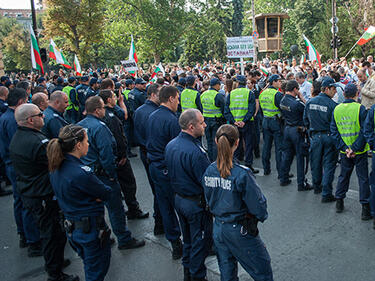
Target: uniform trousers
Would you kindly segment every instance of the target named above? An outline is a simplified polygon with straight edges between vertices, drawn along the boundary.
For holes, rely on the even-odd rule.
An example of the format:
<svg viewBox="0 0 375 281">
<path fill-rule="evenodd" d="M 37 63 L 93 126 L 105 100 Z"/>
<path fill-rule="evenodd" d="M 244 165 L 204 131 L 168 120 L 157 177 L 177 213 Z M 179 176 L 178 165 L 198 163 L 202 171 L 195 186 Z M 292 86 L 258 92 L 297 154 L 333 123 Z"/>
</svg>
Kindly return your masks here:
<svg viewBox="0 0 375 281">
<path fill-rule="evenodd" d="M 250 121 L 245 123 L 244 127 L 240 128 L 238 128 L 240 136 L 240 140 L 239 145 L 235 152 L 234 153 L 234 157 L 239 160 L 240 160 L 242 155 L 244 155 L 245 160 L 244 158 L 246 164 L 251 165 L 253 164 L 253 154 L 254 140 L 255 136 L 254 121 Z M 244 149 L 245 146 L 245 151 Z"/>
<path fill-rule="evenodd" d="M 205 117 L 205 122 L 207 126 L 205 129 L 205 134 L 207 141 L 207 151 L 209 158 L 211 162 L 216 161 L 217 153 L 217 149 L 215 141 L 215 139 L 216 133 L 221 124 L 217 122 L 216 118 L 209 118 Z"/>
<path fill-rule="evenodd" d="M 264 172 L 266 173 L 271 171 L 271 167 L 270 162 L 271 156 L 272 144 L 274 141 L 275 147 L 275 154 L 276 166 L 279 178 L 280 178 L 281 174 L 282 149 L 282 136 L 280 124 L 276 117 L 273 118 L 265 117 L 264 116 L 262 125 L 263 129 L 263 142 L 262 161 Z"/>
<path fill-rule="evenodd" d="M 124 165 L 120 166 L 117 167 L 117 170 L 118 180 L 121 187 L 122 192 L 124 196 L 126 204 L 130 213 L 133 212 L 133 213 L 139 210 L 139 204 L 136 198 L 136 194 L 137 188 L 136 180 L 133 172 L 131 164 L 129 159 L 127 159 Z"/>
</svg>

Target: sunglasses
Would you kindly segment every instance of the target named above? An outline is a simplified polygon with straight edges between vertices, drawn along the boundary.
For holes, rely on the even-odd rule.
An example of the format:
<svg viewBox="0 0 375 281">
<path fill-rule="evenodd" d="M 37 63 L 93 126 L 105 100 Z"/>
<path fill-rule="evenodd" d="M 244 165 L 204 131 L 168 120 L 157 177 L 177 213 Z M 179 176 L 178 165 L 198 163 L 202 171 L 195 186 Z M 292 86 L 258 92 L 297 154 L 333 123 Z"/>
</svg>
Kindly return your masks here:
<svg viewBox="0 0 375 281">
<path fill-rule="evenodd" d="M 44 113 L 43 115 L 43 112 L 39 112 L 38 114 L 32 115 L 26 118 L 26 119 L 34 117 L 38 117 L 36 116 L 40 117 L 43 117 Z"/>
</svg>

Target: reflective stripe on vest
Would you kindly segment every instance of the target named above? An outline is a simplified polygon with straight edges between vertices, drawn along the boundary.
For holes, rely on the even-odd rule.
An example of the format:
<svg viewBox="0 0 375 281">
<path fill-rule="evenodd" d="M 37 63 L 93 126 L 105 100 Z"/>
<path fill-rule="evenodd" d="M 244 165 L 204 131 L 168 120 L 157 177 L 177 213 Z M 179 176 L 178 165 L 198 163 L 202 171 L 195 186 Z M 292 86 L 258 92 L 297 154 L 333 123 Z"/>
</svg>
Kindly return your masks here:
<svg viewBox="0 0 375 281">
<path fill-rule="evenodd" d="M 279 108 L 276 107 L 275 102 L 275 96 L 277 92 L 277 90 L 272 88 L 268 88 L 261 93 L 259 97 L 259 102 L 263 112 L 264 116 L 269 117 L 273 117 L 281 113 L 279 109 Z"/>
<path fill-rule="evenodd" d="M 342 103 L 337 106 L 334 110 L 334 119 L 338 130 L 342 139 L 347 146 L 351 148 L 352 144 L 356 141 L 359 135 L 360 131 L 360 127 L 359 116 L 361 104 L 354 102 L 350 103 Z M 363 154 L 369 150 L 369 145 L 367 142 L 364 150 L 360 152 L 356 152 L 356 154 Z M 340 151 L 341 153 L 345 153 L 344 151 Z"/>
<path fill-rule="evenodd" d="M 182 112 L 190 108 L 198 109 L 197 108 L 197 106 L 195 102 L 197 95 L 197 91 L 196 91 L 192 89 L 184 89 L 181 93 L 181 104 Z"/>
<path fill-rule="evenodd" d="M 71 102 L 70 95 L 70 91 L 75 88 L 74 87 L 67 85 L 69 86 L 64 87 L 62 90 L 63 92 L 67 94 L 68 100 L 69 105 L 68 106 L 66 109 L 67 110 L 73 109 L 77 111 L 79 111 L 79 107 L 75 105 Z M 75 90 L 76 100 L 78 100 L 77 94 Z"/>
<path fill-rule="evenodd" d="M 124 96 L 126 99 L 127 101 L 128 99 L 128 95 L 131 90 L 127 89 L 122 92 Z"/>
<path fill-rule="evenodd" d="M 221 117 L 223 116 L 220 108 L 215 105 L 215 98 L 218 93 L 217 91 L 213 90 L 208 90 L 203 93 L 202 93 L 200 97 L 203 109 L 203 116 L 208 118 Z"/>
<path fill-rule="evenodd" d="M 236 122 L 238 121 L 242 121 L 246 115 L 248 111 L 248 105 L 250 90 L 245 88 L 238 88 L 230 92 L 230 103 L 229 108 Z"/>
</svg>

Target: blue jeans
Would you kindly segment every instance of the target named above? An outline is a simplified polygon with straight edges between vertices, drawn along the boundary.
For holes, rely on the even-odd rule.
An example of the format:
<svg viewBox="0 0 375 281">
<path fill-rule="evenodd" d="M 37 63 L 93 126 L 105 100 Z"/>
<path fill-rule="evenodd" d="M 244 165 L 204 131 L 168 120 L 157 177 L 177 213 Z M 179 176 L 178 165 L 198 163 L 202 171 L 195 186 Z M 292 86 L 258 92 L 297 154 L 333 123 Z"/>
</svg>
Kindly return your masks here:
<svg viewBox="0 0 375 281">
<path fill-rule="evenodd" d="M 157 163 L 152 162 L 149 167 L 151 178 L 155 185 L 155 191 L 156 197 L 161 215 L 166 236 L 167 240 L 171 241 L 175 241 L 179 238 L 181 234 L 179 225 L 175 211 L 174 204 L 174 192 L 172 186 L 171 186 L 167 168 L 160 169 L 162 168 L 157 167 Z"/>
<path fill-rule="evenodd" d="M 314 188 L 319 188 L 322 184 L 322 196 L 325 197 L 331 195 L 333 189 L 332 184 L 334 177 L 336 167 L 337 157 L 338 152 L 335 146 L 334 140 L 331 136 L 326 133 L 313 133 L 311 140 L 310 152 L 311 162 L 312 180 Z"/>
<path fill-rule="evenodd" d="M 70 236 L 67 232 L 66 236 L 67 235 L 69 242 L 72 247 L 83 260 L 85 273 L 85 281 L 103 281 L 108 271 L 110 263 L 111 253 L 110 241 L 108 240 L 104 242 L 103 246 L 100 245 L 99 234 L 95 224 L 93 224 L 89 233 L 85 233 L 80 229 L 75 229 Z M 90 218 L 92 222 L 94 218 Z"/>
<path fill-rule="evenodd" d="M 220 127 L 218 122 L 213 118 L 205 118 L 205 122 L 207 126 L 205 129 L 205 134 L 207 141 L 207 150 L 209 158 L 211 162 L 216 161 L 217 155 L 217 149 L 216 145 L 215 140 L 216 133 L 219 127 Z"/>
<path fill-rule="evenodd" d="M 305 179 L 305 175 L 304 171 L 305 167 L 303 151 L 302 145 L 303 143 L 303 139 L 301 135 L 297 132 L 297 127 L 286 126 L 284 130 L 284 139 L 283 144 L 284 150 L 282 164 L 282 172 L 280 180 L 282 182 L 286 182 L 289 180 L 289 176 L 290 168 L 295 154 L 296 155 L 297 161 L 297 180 L 298 186 L 304 186 Z"/>
<path fill-rule="evenodd" d="M 179 219 L 183 236 L 183 252 L 182 263 L 185 268 L 189 268 L 192 277 L 198 279 L 206 277 L 206 271 L 205 260 L 212 245 L 212 219 L 209 213 L 198 206 L 198 203 L 191 200 L 183 198 L 176 194 L 175 201 L 175 206 Z"/>
<path fill-rule="evenodd" d="M 341 170 L 338 179 L 335 197 L 338 199 L 344 199 L 349 188 L 349 183 L 352 172 L 355 166 L 358 179 L 359 189 L 359 200 L 361 204 L 365 204 L 369 203 L 370 199 L 370 193 L 368 171 L 367 153 L 362 154 L 358 155 L 354 158 L 347 158 L 344 153 L 340 153 L 341 165 Z"/>
<path fill-rule="evenodd" d="M 40 232 L 31 211 L 25 208 L 21 199 L 21 195 L 19 193 L 17 189 L 16 180 L 16 175 L 14 169 L 12 165 L 6 165 L 6 172 L 8 177 L 11 182 L 13 189 L 14 205 L 13 203 L 14 215 L 17 227 L 17 232 L 20 234 L 24 234 L 28 243 L 35 243 L 40 241 Z"/>
<path fill-rule="evenodd" d="M 234 157 L 239 160 L 241 159 L 241 155 L 244 155 L 245 160 L 244 158 L 246 164 L 251 165 L 253 164 L 253 158 L 254 138 L 256 137 L 255 132 L 254 125 L 254 121 L 249 121 L 245 123 L 244 127 L 240 128 L 238 128 L 240 136 L 240 140 L 239 145 L 235 152 L 234 153 Z M 243 151 L 244 149 L 244 145 L 245 147 L 245 151 Z"/>
<path fill-rule="evenodd" d="M 98 176 L 101 181 L 105 184 L 111 187 L 112 190 L 110 199 L 104 202 L 107 208 L 110 221 L 112 229 L 118 240 L 118 245 L 120 246 L 130 241 L 132 237 L 131 238 L 131 233 L 127 227 L 126 222 L 126 217 L 124 207 L 122 202 L 121 189 L 119 184 L 117 180 L 115 181 L 111 181 L 106 177 Z"/>
<path fill-rule="evenodd" d="M 263 136 L 264 144 L 263 142 L 262 160 L 263 168 L 265 172 L 271 172 L 271 167 L 270 162 L 272 145 L 273 141 L 275 144 L 275 153 L 276 167 L 278 172 L 278 176 L 281 177 L 281 172 L 282 150 L 281 151 L 282 143 L 282 137 L 280 125 L 279 121 L 275 118 L 270 118 L 264 117 L 262 125 L 263 129 Z"/>
<path fill-rule="evenodd" d="M 264 244 L 259 236 L 254 237 L 249 234 L 242 235 L 241 230 L 241 225 L 234 223 L 222 223 L 215 219 L 213 230 L 214 243 L 217 249 L 217 255 L 219 267 L 221 275 L 221 281 L 238 281 L 238 271 L 237 260 L 245 270 L 255 281 L 273 281 L 273 275 L 271 265 L 271 260 Z"/>
</svg>

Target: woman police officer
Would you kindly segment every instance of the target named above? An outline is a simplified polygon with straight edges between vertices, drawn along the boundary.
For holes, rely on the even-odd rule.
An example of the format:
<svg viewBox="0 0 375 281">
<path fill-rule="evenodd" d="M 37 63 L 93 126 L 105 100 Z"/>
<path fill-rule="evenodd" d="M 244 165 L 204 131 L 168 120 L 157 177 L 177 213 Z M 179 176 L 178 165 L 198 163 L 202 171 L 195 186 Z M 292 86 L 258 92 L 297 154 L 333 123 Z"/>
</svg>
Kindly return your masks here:
<svg viewBox="0 0 375 281">
<path fill-rule="evenodd" d="M 70 244 L 83 260 L 84 264 L 85 274 L 86 281 L 97 280 L 104 280 L 109 267 L 111 254 L 109 238 L 110 231 L 104 219 L 104 205 L 102 201 L 108 200 L 111 193 L 111 189 L 100 181 L 89 167 L 85 166 L 79 159 L 86 155 L 88 150 L 88 138 L 86 132 L 81 126 L 73 125 L 69 125 L 62 128 L 59 134 L 59 137 L 51 140 L 47 147 L 47 154 L 49 162 L 50 180 L 56 196 L 59 205 L 65 215 L 64 226 Z"/>
<path fill-rule="evenodd" d="M 233 155 L 239 143 L 239 133 L 236 127 L 228 124 L 221 126 L 217 131 L 215 140 L 217 145 L 217 160 L 208 167 L 203 177 L 202 182 L 207 202 L 211 212 L 215 218 L 213 233 L 221 276 L 221 281 L 227 281 L 238 280 L 237 273 L 237 260 L 242 266 L 251 276 L 256 281 L 262 280 L 273 281 L 273 275 L 269 255 L 261 239 L 258 234 L 257 224 L 258 220 L 262 222 L 268 217 L 266 200 L 255 180 L 253 175 L 250 170 L 246 167 L 233 163 Z"/>
</svg>

